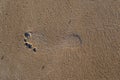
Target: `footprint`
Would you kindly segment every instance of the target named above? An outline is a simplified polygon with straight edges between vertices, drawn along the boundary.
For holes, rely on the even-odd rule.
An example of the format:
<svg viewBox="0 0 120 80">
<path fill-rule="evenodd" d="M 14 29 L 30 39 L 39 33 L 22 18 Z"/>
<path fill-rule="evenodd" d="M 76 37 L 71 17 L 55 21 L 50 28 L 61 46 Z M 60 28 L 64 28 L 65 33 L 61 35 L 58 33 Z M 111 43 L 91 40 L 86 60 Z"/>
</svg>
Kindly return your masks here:
<svg viewBox="0 0 120 80">
<path fill-rule="evenodd" d="M 24 42 L 27 42 L 27 39 L 24 39 Z"/>
<path fill-rule="evenodd" d="M 31 49 L 32 47 L 33 46 L 29 43 L 25 43 L 25 45 L 26 47 Z"/>
<path fill-rule="evenodd" d="M 36 52 L 36 48 L 33 48 L 33 51 Z"/>
<path fill-rule="evenodd" d="M 57 48 L 63 48 L 61 49 L 66 48 L 71 48 L 80 47 L 81 44 L 82 46 L 82 41 L 81 37 L 77 34 L 70 34 L 66 36 L 62 39 L 61 40 L 58 45 L 54 46 Z"/>
<path fill-rule="evenodd" d="M 31 33 L 33 32 L 25 32 L 24 35 L 25 38 L 24 41 L 25 46 L 30 49 L 33 49 L 34 52 L 38 51 L 36 50 L 38 49 L 34 47 L 34 49 L 32 44 L 28 42 L 28 39 L 32 36 Z"/>
<path fill-rule="evenodd" d="M 28 40 L 31 36 L 31 32 L 25 32 L 24 35 Z"/>
<path fill-rule="evenodd" d="M 80 44 L 82 44 L 82 40 L 80 36 L 81 35 L 75 34 L 74 33 L 69 36 L 76 38 L 76 42 L 77 40 L 78 39 Z"/>
</svg>

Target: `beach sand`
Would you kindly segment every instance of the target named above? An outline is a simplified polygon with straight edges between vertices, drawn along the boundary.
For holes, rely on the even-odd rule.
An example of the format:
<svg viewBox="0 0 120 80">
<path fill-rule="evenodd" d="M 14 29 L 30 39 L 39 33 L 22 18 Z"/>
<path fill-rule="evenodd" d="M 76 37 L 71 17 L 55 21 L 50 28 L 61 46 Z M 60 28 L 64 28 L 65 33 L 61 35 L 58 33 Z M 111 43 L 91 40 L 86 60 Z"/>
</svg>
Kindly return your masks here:
<svg viewBox="0 0 120 80">
<path fill-rule="evenodd" d="M 0 80 L 120 80 L 120 0 L 0 0 Z"/>
</svg>

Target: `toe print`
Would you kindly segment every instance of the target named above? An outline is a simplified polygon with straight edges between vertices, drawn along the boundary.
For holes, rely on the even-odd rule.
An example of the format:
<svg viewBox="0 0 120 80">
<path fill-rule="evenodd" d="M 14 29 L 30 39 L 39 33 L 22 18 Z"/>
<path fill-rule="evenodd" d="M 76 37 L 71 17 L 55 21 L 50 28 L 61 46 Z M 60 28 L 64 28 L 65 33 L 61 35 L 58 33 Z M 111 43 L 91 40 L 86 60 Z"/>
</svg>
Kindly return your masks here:
<svg viewBox="0 0 120 80">
<path fill-rule="evenodd" d="M 31 49 L 32 47 L 33 46 L 29 43 L 25 43 L 25 45 L 26 47 Z"/>
<path fill-rule="evenodd" d="M 32 35 L 31 36 L 31 32 L 25 32 L 24 35 L 25 39 L 24 37 L 24 43 L 25 47 L 31 49 L 35 52 L 36 52 L 36 48 L 34 47 L 33 47 L 32 43 L 31 43 L 28 41 Z"/>
<path fill-rule="evenodd" d="M 36 52 L 36 48 L 33 48 L 33 51 Z"/>
<path fill-rule="evenodd" d="M 31 36 L 31 32 L 25 32 L 24 35 L 28 40 Z"/>
</svg>

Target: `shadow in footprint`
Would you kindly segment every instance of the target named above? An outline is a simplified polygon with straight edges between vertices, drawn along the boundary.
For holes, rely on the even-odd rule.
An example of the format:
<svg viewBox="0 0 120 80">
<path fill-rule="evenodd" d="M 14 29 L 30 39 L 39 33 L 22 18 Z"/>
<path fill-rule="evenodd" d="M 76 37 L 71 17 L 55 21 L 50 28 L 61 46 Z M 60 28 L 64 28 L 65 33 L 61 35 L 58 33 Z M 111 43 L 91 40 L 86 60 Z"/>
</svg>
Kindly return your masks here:
<svg viewBox="0 0 120 80">
<path fill-rule="evenodd" d="M 27 42 L 27 39 L 24 39 L 24 42 Z"/>
<path fill-rule="evenodd" d="M 25 32 L 24 35 L 28 40 L 31 36 L 31 32 Z"/>
<path fill-rule="evenodd" d="M 25 45 L 26 47 L 31 49 L 32 47 L 32 45 L 28 43 L 25 43 Z"/>
<path fill-rule="evenodd" d="M 33 51 L 36 52 L 38 50 L 35 48 L 33 48 Z"/>
</svg>

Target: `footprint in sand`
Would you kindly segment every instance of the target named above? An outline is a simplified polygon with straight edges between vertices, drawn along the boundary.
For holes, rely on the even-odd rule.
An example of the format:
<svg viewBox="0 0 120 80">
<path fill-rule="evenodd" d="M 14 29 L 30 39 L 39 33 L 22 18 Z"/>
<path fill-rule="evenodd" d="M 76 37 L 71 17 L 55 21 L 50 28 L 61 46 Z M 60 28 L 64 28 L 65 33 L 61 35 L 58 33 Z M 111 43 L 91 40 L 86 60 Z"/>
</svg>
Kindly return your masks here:
<svg viewBox="0 0 120 80">
<path fill-rule="evenodd" d="M 25 39 L 24 37 L 24 43 L 27 48 L 32 49 L 35 53 L 37 50 L 37 48 L 33 47 L 32 43 L 29 43 L 28 41 L 31 37 L 32 36 L 32 32 L 25 32 L 24 35 Z"/>
</svg>

